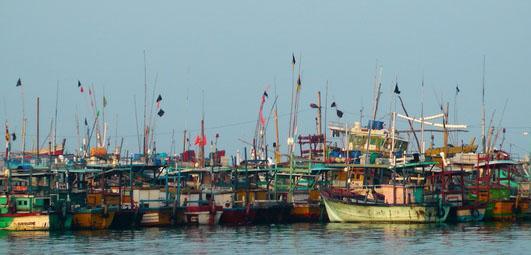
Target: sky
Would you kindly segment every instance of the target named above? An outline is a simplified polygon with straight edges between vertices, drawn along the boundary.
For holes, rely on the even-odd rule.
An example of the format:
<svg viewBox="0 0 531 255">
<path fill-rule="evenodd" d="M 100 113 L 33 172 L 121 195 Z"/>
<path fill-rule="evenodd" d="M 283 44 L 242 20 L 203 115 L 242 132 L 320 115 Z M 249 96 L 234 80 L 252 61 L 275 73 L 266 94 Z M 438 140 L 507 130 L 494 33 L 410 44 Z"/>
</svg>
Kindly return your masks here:
<svg viewBox="0 0 531 255">
<path fill-rule="evenodd" d="M 71 151 L 77 146 L 76 115 L 83 129 L 83 118 L 93 118 L 86 88 L 94 86 L 99 110 L 105 112 L 114 145 L 114 136 L 124 137 L 126 151 L 139 151 L 135 115 L 135 97 L 139 123 L 142 127 L 144 90 L 144 50 L 146 54 L 148 96 L 162 94 L 165 116 L 154 116 L 158 151 L 170 151 L 172 132 L 175 132 L 176 146 L 182 149 L 182 131 L 188 129 L 192 137 L 198 134 L 202 109 L 202 90 L 204 94 L 205 127 L 208 140 L 220 133 L 219 146 L 233 153 L 253 138 L 262 93 L 266 88 L 270 96 L 264 105 L 267 116 L 277 94 L 280 119 L 281 146 L 285 149 L 289 117 L 292 82 L 291 59 L 293 52 L 301 66 L 302 86 L 299 119 L 299 134 L 315 133 L 315 113 L 309 106 L 316 98 L 317 91 L 322 91 L 323 101 L 335 102 L 345 114 L 341 121 L 351 123 L 360 120 L 360 108 L 367 117 L 372 108 L 373 84 L 377 65 L 382 67 L 382 91 L 378 119 L 387 120 L 393 105 L 392 91 L 397 81 L 409 115 L 420 116 L 422 100 L 425 114 L 440 113 L 440 102 L 449 102 L 452 121 L 456 104 L 458 122 L 469 125 L 469 132 L 460 136 L 465 142 L 480 135 L 482 72 L 483 56 L 486 60 L 485 74 L 487 125 L 494 111 L 494 125 L 505 127 L 508 133 L 503 147 L 519 155 L 531 149 L 531 126 L 529 95 L 531 91 L 531 22 L 529 1 L 301 1 L 44 1 L 14 1 L 0 0 L 0 79 L 1 93 L 0 120 L 8 121 L 11 132 L 20 134 L 23 104 L 28 120 L 28 144 L 34 144 L 36 131 L 36 97 L 41 99 L 41 142 L 50 131 L 50 124 L 55 115 L 56 94 L 58 86 L 58 116 L 57 137 L 67 139 L 67 148 Z M 77 84 L 78 79 L 85 86 L 85 94 L 80 93 Z M 101 110 L 103 94 L 107 98 L 108 106 Z M 338 121 L 333 112 L 329 111 L 327 120 Z M 23 88 L 14 86 L 19 78 L 23 81 Z M 269 144 L 272 140 L 273 129 L 269 128 Z M 20 146 L 20 139 L 13 146 L 16 151 Z M 456 99 L 456 85 L 461 91 Z M 422 79 L 425 85 L 423 94 L 421 89 Z M 406 122 L 398 124 L 406 130 Z"/>
</svg>

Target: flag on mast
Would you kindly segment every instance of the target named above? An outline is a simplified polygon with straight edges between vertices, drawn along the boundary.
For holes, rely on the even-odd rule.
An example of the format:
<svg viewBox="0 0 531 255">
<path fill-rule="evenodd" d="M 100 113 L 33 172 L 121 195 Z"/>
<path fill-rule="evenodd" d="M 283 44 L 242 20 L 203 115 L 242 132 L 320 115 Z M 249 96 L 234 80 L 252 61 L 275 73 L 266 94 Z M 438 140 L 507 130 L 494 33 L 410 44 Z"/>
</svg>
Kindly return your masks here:
<svg viewBox="0 0 531 255">
<path fill-rule="evenodd" d="M 159 94 L 156 100 L 157 108 L 157 109 L 160 108 L 160 103 L 162 100 L 162 96 Z"/>
<path fill-rule="evenodd" d="M 395 86 L 394 93 L 398 95 L 401 94 L 401 91 L 399 90 L 398 83 L 396 83 Z"/>
<path fill-rule="evenodd" d="M 297 88 L 296 86 L 297 92 L 300 91 L 301 87 L 301 78 L 299 73 L 297 81 Z"/>
<path fill-rule="evenodd" d="M 22 83 L 20 78 L 19 78 L 16 84 L 17 88 L 19 86 L 22 86 Z"/>
<path fill-rule="evenodd" d="M 265 103 L 265 101 L 268 96 L 267 91 L 264 91 L 264 92 L 261 98 L 261 102 L 260 106 L 259 115 L 260 122 L 262 126 L 265 126 L 265 118 L 263 114 L 263 107 Z"/>
</svg>

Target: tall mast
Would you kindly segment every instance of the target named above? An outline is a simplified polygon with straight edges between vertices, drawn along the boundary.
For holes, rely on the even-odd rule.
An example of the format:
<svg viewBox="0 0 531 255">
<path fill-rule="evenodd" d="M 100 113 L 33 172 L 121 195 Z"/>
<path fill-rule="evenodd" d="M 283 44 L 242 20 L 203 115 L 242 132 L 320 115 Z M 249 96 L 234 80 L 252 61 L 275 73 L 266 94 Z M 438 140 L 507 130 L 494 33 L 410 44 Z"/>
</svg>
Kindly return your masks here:
<svg viewBox="0 0 531 255">
<path fill-rule="evenodd" d="M 37 97 L 37 104 L 36 125 L 37 129 L 36 136 L 36 145 L 37 157 L 37 161 L 41 160 L 40 159 L 39 141 L 40 129 L 40 99 L 41 98 Z"/>
<path fill-rule="evenodd" d="M 422 77 L 421 90 L 421 144 L 420 153 L 423 154 L 425 153 L 425 149 L 424 130 L 424 73 Z"/>
<path fill-rule="evenodd" d="M 376 66 L 376 72 L 374 82 L 374 91 L 373 104 L 373 108 L 372 123 L 369 123 L 368 128 L 368 135 L 366 148 L 365 159 L 365 164 L 369 164 L 368 159 L 370 148 L 370 143 L 372 127 L 377 115 L 379 101 L 380 95 L 381 84 L 380 79 L 382 71 L 380 66 Z"/>
<path fill-rule="evenodd" d="M 26 146 L 26 133 L 27 121 L 25 113 L 25 108 L 24 91 L 24 87 L 21 83 L 21 92 L 22 110 L 22 163 L 24 162 L 24 158 Z"/>
<path fill-rule="evenodd" d="M 204 126 L 205 112 L 204 107 L 205 109 L 204 98 L 204 90 L 202 90 L 202 109 L 201 128 L 201 136 L 200 151 L 199 155 L 200 157 L 200 167 L 204 167 L 205 165 L 205 152 L 204 148 L 206 144 L 206 141 L 204 141 L 205 137 L 204 132 Z"/>
<path fill-rule="evenodd" d="M 317 107 L 318 111 L 317 118 L 317 134 L 320 135 L 322 134 L 322 121 L 321 104 L 321 93 L 319 90 L 317 93 Z"/>
<path fill-rule="evenodd" d="M 142 151 L 141 146 L 139 130 L 138 116 L 137 112 L 137 108 L 136 95 L 133 96 L 134 101 L 135 117 L 136 131 L 137 135 L 138 149 L 139 154 Z"/>
<path fill-rule="evenodd" d="M 481 124 L 482 140 L 481 138 L 483 153 L 485 153 L 487 152 L 486 143 L 486 131 L 485 106 L 485 64 L 486 60 L 485 59 L 485 54 L 483 57 L 483 62 L 482 89 L 482 115 Z"/>
<path fill-rule="evenodd" d="M 279 136 L 279 132 L 278 113 L 278 108 L 276 103 L 274 106 L 274 115 L 275 135 L 275 145 L 274 149 L 275 151 L 274 156 L 275 162 L 276 164 L 280 163 L 281 159 L 280 147 Z M 276 78 L 275 80 L 274 88 L 275 94 L 275 98 L 278 99 L 278 97 L 276 87 Z"/>
<path fill-rule="evenodd" d="M 146 121 L 147 95 L 147 71 L 146 56 L 146 52 L 144 49 L 143 53 L 144 57 L 144 103 L 143 124 L 144 135 L 143 140 L 143 154 L 145 158 L 145 159 L 146 164 L 148 160 L 147 157 L 147 145 L 148 133 L 148 129 Z"/>
<path fill-rule="evenodd" d="M 327 159 L 327 124 L 328 126 L 327 120 L 328 102 L 328 80 L 326 81 L 325 100 L 325 104 L 324 123 L 324 139 L 323 158 L 325 162 Z"/>
<path fill-rule="evenodd" d="M 290 118 L 288 134 L 288 140 L 292 140 L 293 139 L 292 135 L 293 123 L 294 101 L 295 87 L 296 86 L 294 76 L 294 72 L 296 61 L 294 55 L 294 53 L 292 53 L 292 60 L 291 65 L 292 73 L 291 71 L 292 81 L 291 85 L 292 89 L 290 107 Z M 288 155 L 291 155 L 292 149 L 292 144 L 291 146 L 292 141 L 288 141 Z"/>
<path fill-rule="evenodd" d="M 58 106 L 59 86 L 59 81 L 57 81 L 56 94 L 55 111 L 54 121 L 53 142 L 53 148 L 54 152 L 56 150 L 57 136 L 56 137 L 57 131 L 57 124 Z"/>
</svg>

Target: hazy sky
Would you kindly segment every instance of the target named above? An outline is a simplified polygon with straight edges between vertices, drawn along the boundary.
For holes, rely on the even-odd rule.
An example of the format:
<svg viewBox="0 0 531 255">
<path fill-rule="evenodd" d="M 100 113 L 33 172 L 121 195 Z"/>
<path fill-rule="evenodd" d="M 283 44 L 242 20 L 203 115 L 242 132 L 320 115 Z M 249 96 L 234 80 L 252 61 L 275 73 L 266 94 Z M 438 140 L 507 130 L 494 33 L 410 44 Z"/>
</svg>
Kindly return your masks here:
<svg viewBox="0 0 531 255">
<path fill-rule="evenodd" d="M 66 137 L 70 149 L 77 145 L 75 124 L 76 108 L 81 120 L 90 113 L 87 95 L 79 92 L 76 84 L 79 79 L 87 87 L 94 84 L 101 109 L 101 97 L 105 91 L 109 104 L 105 111 L 114 136 L 117 116 L 118 136 L 124 137 L 127 149 L 138 150 L 133 98 L 136 94 L 139 119 L 142 119 L 144 90 L 143 49 L 147 52 L 148 78 L 150 94 L 156 80 L 156 94 L 162 94 L 165 116 L 156 121 L 158 149 L 168 151 L 172 130 L 176 131 L 177 147 L 181 148 L 182 131 L 187 124 L 193 135 L 197 134 L 201 112 L 201 90 L 205 89 L 205 102 L 207 137 L 220 133 L 220 146 L 232 151 L 245 146 L 237 139 L 252 140 L 261 94 L 268 86 L 270 95 L 278 94 L 283 149 L 285 149 L 291 87 L 291 54 L 302 55 L 302 86 L 300 122 L 300 133 L 314 132 L 314 112 L 307 106 L 315 100 L 316 91 L 321 90 L 324 97 L 325 83 L 329 82 L 329 103 L 334 100 L 346 114 L 342 119 L 351 123 L 359 119 L 359 110 L 363 104 L 367 115 L 371 107 L 372 87 L 376 63 L 383 66 L 383 92 L 379 118 L 388 119 L 392 87 L 397 78 L 409 114 L 420 114 L 420 86 L 423 74 L 425 82 L 425 112 L 431 114 L 438 113 L 440 97 L 453 107 L 456 83 L 462 89 L 458 99 L 458 114 L 460 122 L 471 125 L 470 133 L 464 135 L 465 140 L 479 135 L 481 93 L 482 59 L 486 54 L 487 116 L 496 110 L 494 124 L 499 124 L 505 100 L 509 99 L 502 123 L 509 133 L 505 147 L 519 153 L 531 147 L 531 136 L 522 135 L 531 128 L 529 95 L 531 91 L 531 1 L 227 1 L 14 1 L 0 0 L 0 82 L 2 89 L 0 119 L 9 121 L 12 130 L 20 134 L 22 107 L 20 87 L 15 87 L 18 77 L 23 81 L 30 136 L 35 136 L 35 98 L 40 95 L 42 104 L 42 137 L 46 137 L 54 113 L 57 82 L 59 86 L 58 137 Z M 268 112 L 273 100 L 271 96 L 265 107 Z"/>
</svg>

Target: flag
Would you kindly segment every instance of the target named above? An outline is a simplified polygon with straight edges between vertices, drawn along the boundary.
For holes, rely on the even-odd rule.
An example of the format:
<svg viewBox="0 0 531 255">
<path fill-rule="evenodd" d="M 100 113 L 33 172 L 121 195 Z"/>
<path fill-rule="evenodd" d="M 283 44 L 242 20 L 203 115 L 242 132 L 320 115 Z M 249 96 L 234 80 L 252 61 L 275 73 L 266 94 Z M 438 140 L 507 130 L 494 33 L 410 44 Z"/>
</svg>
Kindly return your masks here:
<svg viewBox="0 0 531 255">
<path fill-rule="evenodd" d="M 311 103 L 310 106 L 311 108 L 315 109 L 319 108 L 315 103 Z"/>
<path fill-rule="evenodd" d="M 103 107 L 106 107 L 107 105 L 107 101 L 105 96 L 103 96 Z"/>
<path fill-rule="evenodd" d="M 22 85 L 21 79 L 19 78 L 16 84 L 17 87 Z"/>
<path fill-rule="evenodd" d="M 81 87 L 82 86 L 80 81 L 78 79 L 78 87 Z"/>
<path fill-rule="evenodd" d="M 165 113 L 164 110 L 160 109 L 157 114 L 158 116 L 162 117 L 164 114 Z"/>
<path fill-rule="evenodd" d="M 332 102 L 331 106 L 330 107 L 332 108 L 337 107 L 336 102 Z"/>
<path fill-rule="evenodd" d="M 296 64 L 296 60 L 294 55 L 292 52 L 292 65 L 295 65 Z"/>
<path fill-rule="evenodd" d="M 337 109 L 336 108 L 336 113 L 339 118 L 342 118 L 343 114 L 343 112 Z"/>
<path fill-rule="evenodd" d="M 206 145 L 207 144 L 206 137 L 204 136 L 197 135 L 195 139 L 194 144 L 202 147 Z"/>
<path fill-rule="evenodd" d="M 89 87 L 89 95 L 92 95 L 92 91 Z"/>
<path fill-rule="evenodd" d="M 394 93 L 398 95 L 402 92 L 399 90 L 398 83 L 396 83 L 395 86 Z"/>
<path fill-rule="evenodd" d="M 267 91 L 264 91 L 263 96 L 268 97 L 268 95 Z"/>
<path fill-rule="evenodd" d="M 84 93 L 84 90 L 82 86 L 80 88 L 80 92 L 83 93 Z"/>
<path fill-rule="evenodd" d="M 263 106 L 264 106 L 267 95 L 267 93 L 265 90 L 261 98 L 261 102 L 259 112 L 259 119 L 262 126 L 265 126 L 265 118 L 263 114 Z"/>
<path fill-rule="evenodd" d="M 460 92 L 459 86 L 457 83 L 456 90 L 456 94 L 457 96 Z"/>
<path fill-rule="evenodd" d="M 96 116 L 97 117 L 99 117 L 100 113 L 99 109 L 98 111 L 97 109 Z"/>
<path fill-rule="evenodd" d="M 159 94 L 156 100 L 157 108 L 157 109 L 160 108 L 160 103 L 162 100 L 162 96 Z"/>
<path fill-rule="evenodd" d="M 300 91 L 301 85 L 301 79 L 300 74 L 299 74 L 297 82 L 297 91 Z"/>
<path fill-rule="evenodd" d="M 5 128 L 5 138 L 6 142 L 9 142 L 10 140 L 10 135 L 7 122 L 6 121 Z"/>
<path fill-rule="evenodd" d="M 85 127 L 86 126 L 88 126 L 88 122 L 86 117 L 84 120 Z"/>
<path fill-rule="evenodd" d="M 11 136 L 12 136 L 12 140 L 15 141 L 17 137 L 15 133 L 12 133 Z"/>
</svg>

